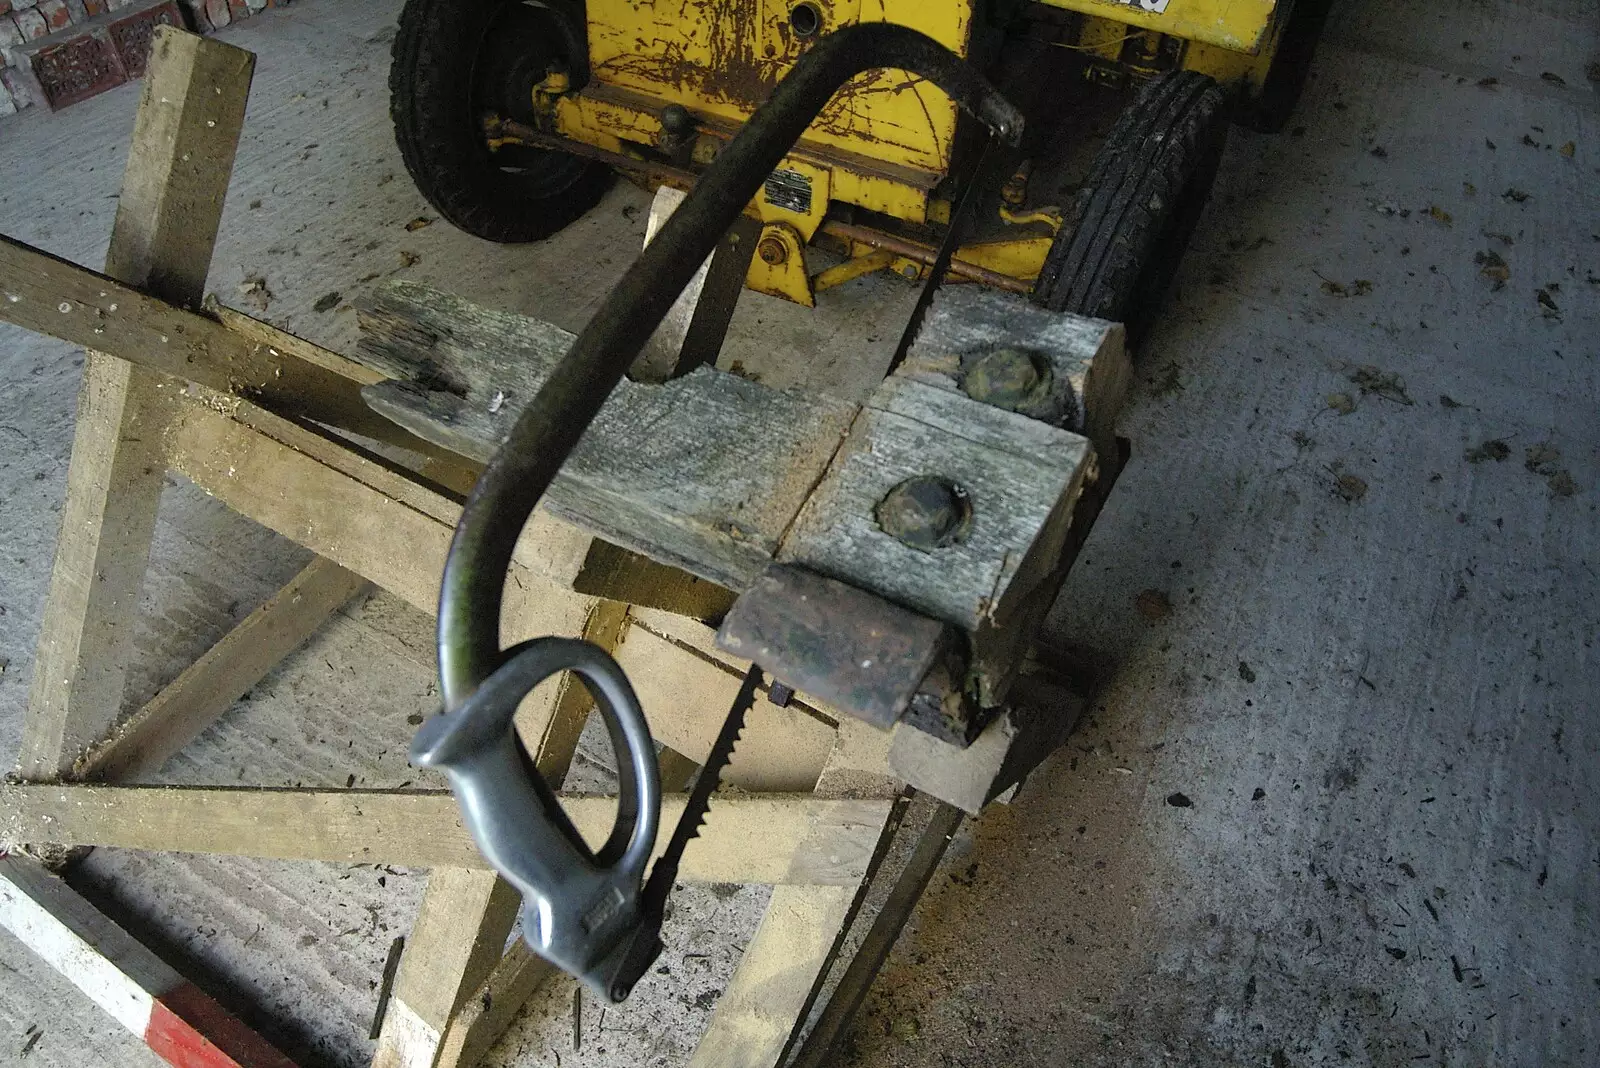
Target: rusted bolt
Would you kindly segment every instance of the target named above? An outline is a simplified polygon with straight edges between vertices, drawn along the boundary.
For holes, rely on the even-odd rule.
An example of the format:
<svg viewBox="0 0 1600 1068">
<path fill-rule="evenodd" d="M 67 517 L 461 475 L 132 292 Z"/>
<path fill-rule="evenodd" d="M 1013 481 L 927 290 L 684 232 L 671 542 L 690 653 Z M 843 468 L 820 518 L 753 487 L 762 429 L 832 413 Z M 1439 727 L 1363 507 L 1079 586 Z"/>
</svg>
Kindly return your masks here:
<svg viewBox="0 0 1600 1068">
<path fill-rule="evenodd" d="M 1014 412 L 1029 407 L 1048 397 L 1052 384 L 1051 367 L 1037 354 L 1013 348 L 999 348 L 983 356 L 968 369 L 962 384 L 964 390 L 972 399 Z"/>
<path fill-rule="evenodd" d="M 875 508 L 875 518 L 883 531 L 914 550 L 929 551 L 950 546 L 963 540 L 970 526 L 972 515 L 971 501 L 965 490 L 951 480 L 937 476 L 917 476 L 902 482 L 889 491 Z"/>
<path fill-rule="evenodd" d="M 772 235 L 767 235 L 760 240 L 757 247 L 757 253 L 761 260 L 770 266 L 779 266 L 785 263 L 788 257 L 788 251 L 786 245 L 779 237 Z"/>
</svg>

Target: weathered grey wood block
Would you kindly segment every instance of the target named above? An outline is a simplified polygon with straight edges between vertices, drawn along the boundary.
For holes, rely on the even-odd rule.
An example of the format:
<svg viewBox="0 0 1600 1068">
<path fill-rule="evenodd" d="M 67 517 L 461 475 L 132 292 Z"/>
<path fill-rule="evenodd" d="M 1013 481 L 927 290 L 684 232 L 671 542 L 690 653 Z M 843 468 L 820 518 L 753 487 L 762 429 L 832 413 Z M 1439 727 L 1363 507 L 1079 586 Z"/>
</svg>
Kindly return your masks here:
<svg viewBox="0 0 1600 1068">
<path fill-rule="evenodd" d="M 1125 347 L 1125 329 L 1121 324 L 1047 311 L 1017 295 L 971 285 L 945 286 L 936 296 L 902 370 L 905 375 L 946 389 L 961 390 L 975 361 L 1001 347 L 1037 353 L 1051 365 L 1056 390 L 1065 395 L 1066 418 L 1059 424 L 1089 438 L 1103 461 L 1116 455 L 1114 425 L 1130 385 L 1131 371 Z"/>
<path fill-rule="evenodd" d="M 551 512 L 613 542 L 733 589 L 743 588 L 771 561 L 787 528 L 824 472 L 859 409 L 853 404 L 797 391 L 779 391 L 709 368 L 701 368 L 684 377 L 656 385 L 622 382 L 554 482 L 544 504 Z M 357 359 L 397 378 L 362 391 L 373 408 L 419 436 L 481 463 L 490 459 L 557 359 L 570 347 L 574 335 L 537 320 L 493 311 L 425 287 L 400 282 L 381 289 L 358 308 L 363 329 Z"/>
<path fill-rule="evenodd" d="M 963 394 L 893 375 L 875 392 L 820 487 L 808 500 L 777 558 L 845 581 L 974 634 L 984 623 L 1003 623 L 1024 587 L 1015 581 L 1048 564 L 1038 556 L 1057 546 L 1093 457 L 1088 442 L 1081 436 L 970 399 Z M 970 529 L 959 543 L 929 552 L 909 547 L 881 531 L 874 514 L 877 504 L 899 483 L 923 474 L 948 479 L 964 490 L 971 504 Z"/>
<path fill-rule="evenodd" d="M 972 632 L 1002 620 L 1062 538 L 1093 453 L 1081 436 L 976 402 L 954 389 L 897 375 L 862 408 L 817 394 L 774 390 L 706 367 L 691 374 L 657 386 L 624 381 L 614 393 L 546 496 L 549 509 L 602 537 L 735 590 L 745 588 L 773 559 L 801 564 Z M 418 285 L 394 282 L 358 305 L 364 332 L 357 359 L 399 379 L 365 388 L 371 406 L 419 436 L 481 462 L 491 456 L 572 336 L 534 319 L 492 311 Z M 961 542 L 926 553 L 907 547 L 879 529 L 873 511 L 888 489 L 914 475 L 939 475 L 956 481 L 972 497 L 973 523 Z"/>
</svg>

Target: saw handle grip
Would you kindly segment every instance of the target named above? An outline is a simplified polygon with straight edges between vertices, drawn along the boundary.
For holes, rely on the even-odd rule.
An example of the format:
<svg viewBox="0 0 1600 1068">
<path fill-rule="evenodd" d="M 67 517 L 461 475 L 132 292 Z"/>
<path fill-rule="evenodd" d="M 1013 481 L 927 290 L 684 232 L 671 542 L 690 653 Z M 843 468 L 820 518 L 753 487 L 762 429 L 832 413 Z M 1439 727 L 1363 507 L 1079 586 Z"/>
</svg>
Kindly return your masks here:
<svg viewBox="0 0 1600 1068">
<path fill-rule="evenodd" d="M 434 717 L 418 730 L 409 753 L 414 764 L 444 771 L 461 806 L 463 821 L 486 860 L 522 892 L 524 936 L 537 951 L 573 974 L 586 977 L 620 948 L 619 941 L 638 923 L 640 891 L 658 832 L 661 792 L 656 750 L 643 710 L 622 669 L 604 649 L 583 640 L 545 637 L 507 649 L 500 665 L 449 715 Z M 607 842 L 592 852 L 543 777 L 527 758 L 513 730 L 517 706 L 542 682 L 566 670 L 576 673 L 593 696 L 610 734 L 620 777 L 617 816 Z"/>
</svg>

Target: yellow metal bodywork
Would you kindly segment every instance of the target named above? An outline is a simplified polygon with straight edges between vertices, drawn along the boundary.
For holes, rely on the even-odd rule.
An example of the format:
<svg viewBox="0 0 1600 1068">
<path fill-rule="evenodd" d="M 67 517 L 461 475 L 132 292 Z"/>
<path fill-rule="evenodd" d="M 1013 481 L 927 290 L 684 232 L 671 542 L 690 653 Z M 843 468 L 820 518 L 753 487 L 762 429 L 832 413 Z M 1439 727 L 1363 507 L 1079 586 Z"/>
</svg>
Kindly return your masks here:
<svg viewBox="0 0 1600 1068">
<path fill-rule="evenodd" d="M 1265 42 L 1280 0 L 1126 0 L 1039 0 L 1046 5 L 1123 23 L 1191 41 L 1201 42 L 1237 52 L 1256 53 Z"/>
<path fill-rule="evenodd" d="M 661 105 L 678 103 L 697 115 L 742 122 L 768 95 L 809 44 L 790 27 L 794 0 L 588 0 L 586 8 L 591 84 L 649 95 Z M 881 163 L 922 171 L 936 181 L 948 171 L 957 109 L 933 84 L 900 71 L 884 70 L 854 78 L 833 99 L 807 133 L 804 144 L 859 153 Z M 971 0 L 805 0 L 820 17 L 820 35 L 850 24 L 885 21 L 916 28 L 965 58 L 969 50 L 973 17 Z"/>
<path fill-rule="evenodd" d="M 976 0 L 586 0 L 589 80 L 578 92 L 543 98 L 555 133 L 612 152 L 637 155 L 645 148 L 666 151 L 662 110 L 676 103 L 692 113 L 697 131 L 688 161 L 702 167 L 761 103 L 809 45 L 794 29 L 793 10 L 803 4 L 819 17 L 818 35 L 858 22 L 888 21 L 919 29 L 964 57 L 972 51 Z M 803 255 L 833 204 L 847 204 L 915 224 L 948 223 L 950 203 L 938 186 L 951 172 L 957 123 L 954 103 L 932 84 L 899 70 L 860 75 L 839 92 L 783 163 L 746 212 L 763 222 L 763 238 L 782 244 L 787 254 L 773 263 L 755 257 L 746 283 L 753 289 L 813 306 L 815 288 Z M 1047 5 L 1083 15 L 1073 47 L 1110 70 L 1119 67 L 1140 77 L 1154 74 L 1162 41 L 1182 38 L 1179 64 L 1231 84 L 1260 87 L 1273 54 L 1281 15 L 1292 0 L 1040 0 Z M 1024 281 L 1037 277 L 1055 227 L 1033 224 L 964 248 L 958 254 L 973 263 Z M 824 289 L 881 266 L 884 256 L 825 273 Z M 886 266 L 910 277 L 922 273 L 922 264 L 897 257 Z"/>
</svg>

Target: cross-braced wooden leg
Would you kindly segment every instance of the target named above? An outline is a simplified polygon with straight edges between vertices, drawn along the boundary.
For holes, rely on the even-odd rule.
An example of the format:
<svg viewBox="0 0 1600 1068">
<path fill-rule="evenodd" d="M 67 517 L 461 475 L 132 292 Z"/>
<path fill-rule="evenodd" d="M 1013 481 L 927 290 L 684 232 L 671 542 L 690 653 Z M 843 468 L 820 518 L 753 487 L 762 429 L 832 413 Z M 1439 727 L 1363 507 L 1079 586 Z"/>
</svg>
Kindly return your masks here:
<svg viewBox="0 0 1600 1068">
<path fill-rule="evenodd" d="M 136 611 L 165 473 L 161 390 L 174 388 L 168 381 L 112 357 L 89 352 L 86 363 L 61 532 L 45 611 L 19 766 L 22 776 L 47 780 L 68 772 L 78 748 L 100 737 L 119 714 Z M 237 48 L 163 28 L 155 36 L 106 265 L 106 274 L 175 304 L 200 304 L 244 112 L 255 57 Z"/>
</svg>

